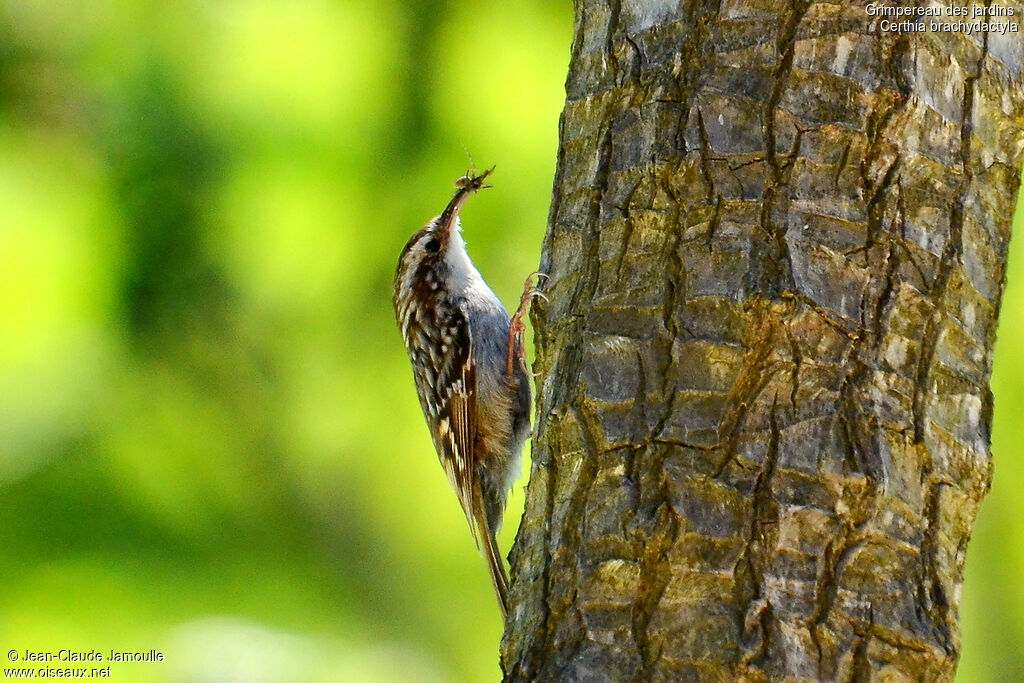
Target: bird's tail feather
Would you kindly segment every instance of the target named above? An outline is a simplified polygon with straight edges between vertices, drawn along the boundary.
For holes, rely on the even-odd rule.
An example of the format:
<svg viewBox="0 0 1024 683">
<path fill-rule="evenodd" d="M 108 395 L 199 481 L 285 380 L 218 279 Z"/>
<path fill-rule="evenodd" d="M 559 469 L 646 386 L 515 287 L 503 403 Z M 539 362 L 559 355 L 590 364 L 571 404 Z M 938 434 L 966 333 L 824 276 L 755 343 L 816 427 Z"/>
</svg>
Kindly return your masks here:
<svg viewBox="0 0 1024 683">
<path fill-rule="evenodd" d="M 488 534 L 485 553 L 492 581 L 502 614 L 503 619 L 507 617 L 508 609 L 509 580 L 504 566 L 504 562 L 498 549 L 494 534 Z"/>
<path fill-rule="evenodd" d="M 478 545 L 482 545 L 483 553 L 487 562 L 490 575 L 502 614 L 503 619 L 507 617 L 509 593 L 509 579 L 504 565 L 504 561 L 498 547 L 495 536 L 495 530 L 491 529 L 487 521 L 482 499 L 478 487 L 476 487 L 475 497 L 474 514 L 478 539 Z"/>
</svg>

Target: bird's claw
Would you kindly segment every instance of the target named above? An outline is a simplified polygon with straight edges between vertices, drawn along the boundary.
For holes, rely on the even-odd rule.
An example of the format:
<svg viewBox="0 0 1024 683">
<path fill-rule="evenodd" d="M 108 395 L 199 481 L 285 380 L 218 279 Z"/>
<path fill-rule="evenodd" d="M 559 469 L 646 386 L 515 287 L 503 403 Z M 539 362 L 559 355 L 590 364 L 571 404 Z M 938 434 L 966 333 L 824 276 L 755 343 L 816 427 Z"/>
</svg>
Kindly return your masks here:
<svg viewBox="0 0 1024 683">
<path fill-rule="evenodd" d="M 529 306 L 535 298 L 541 298 L 547 300 L 540 288 L 540 282 L 542 278 L 546 279 L 547 275 L 538 271 L 530 274 L 525 281 L 519 305 L 510 320 L 508 342 L 508 352 L 506 369 L 508 378 L 512 378 L 514 363 L 517 359 L 520 366 L 525 372 L 526 368 L 525 354 L 522 348 L 522 335 L 525 330 L 525 324 L 523 318 Z M 536 277 L 536 284 L 533 283 Z"/>
</svg>

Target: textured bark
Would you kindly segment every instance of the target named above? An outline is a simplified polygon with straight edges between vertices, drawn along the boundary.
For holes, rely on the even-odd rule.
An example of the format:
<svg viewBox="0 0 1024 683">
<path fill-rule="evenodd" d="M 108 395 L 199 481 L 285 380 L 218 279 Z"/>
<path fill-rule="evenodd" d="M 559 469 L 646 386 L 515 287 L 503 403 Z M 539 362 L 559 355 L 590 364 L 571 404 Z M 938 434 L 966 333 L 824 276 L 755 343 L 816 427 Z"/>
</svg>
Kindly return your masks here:
<svg viewBox="0 0 1024 683">
<path fill-rule="evenodd" d="M 1024 143 L 1024 34 L 885 33 L 861 5 L 696 0 L 692 2 L 579 0 L 554 197 L 542 261 L 548 301 L 535 305 L 539 406 L 526 510 L 513 554 L 513 604 L 502 652 L 507 681 L 834 680 L 950 680 L 959 654 L 958 612 L 966 542 L 990 480 L 991 358 Z M 1024 5 L 1016 0 L 1014 18 L 1024 21 Z"/>
</svg>

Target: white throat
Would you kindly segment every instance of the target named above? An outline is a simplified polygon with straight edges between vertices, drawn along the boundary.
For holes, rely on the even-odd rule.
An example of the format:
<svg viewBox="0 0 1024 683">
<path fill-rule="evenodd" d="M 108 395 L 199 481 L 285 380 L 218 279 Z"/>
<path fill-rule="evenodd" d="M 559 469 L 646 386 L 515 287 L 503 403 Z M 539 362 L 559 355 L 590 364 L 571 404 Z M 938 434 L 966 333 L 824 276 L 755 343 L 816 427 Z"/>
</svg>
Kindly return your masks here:
<svg viewBox="0 0 1024 683">
<path fill-rule="evenodd" d="M 483 297 L 497 302 L 501 306 L 500 301 L 487 284 L 469 256 L 461 232 L 461 221 L 456 217 L 449 239 L 445 260 L 450 269 L 450 287 L 452 292 L 461 294 L 465 296 L 472 292 L 471 297 Z"/>
<path fill-rule="evenodd" d="M 448 241 L 447 249 L 445 255 L 445 261 L 450 269 L 453 289 L 461 291 L 477 282 L 482 281 L 482 277 L 471 260 L 466 249 L 466 245 L 461 234 L 461 220 L 456 216 Z"/>
</svg>

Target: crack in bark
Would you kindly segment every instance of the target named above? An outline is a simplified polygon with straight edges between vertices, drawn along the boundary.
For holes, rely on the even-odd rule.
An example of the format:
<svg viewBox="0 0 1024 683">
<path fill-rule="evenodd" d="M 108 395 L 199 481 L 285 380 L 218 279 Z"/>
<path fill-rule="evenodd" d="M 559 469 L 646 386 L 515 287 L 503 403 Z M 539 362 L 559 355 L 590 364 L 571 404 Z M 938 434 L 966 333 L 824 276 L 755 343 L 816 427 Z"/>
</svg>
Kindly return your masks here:
<svg viewBox="0 0 1024 683">
<path fill-rule="evenodd" d="M 605 40 L 605 51 L 610 56 L 614 54 L 614 36 L 620 20 L 621 12 L 621 0 L 608 0 L 609 18 Z"/>
<path fill-rule="evenodd" d="M 693 0 L 687 8 L 687 18 L 694 29 L 687 40 L 683 43 L 679 55 L 679 68 L 675 71 L 682 74 L 682 81 L 676 81 L 682 99 L 685 103 L 687 111 L 694 94 L 696 79 L 700 78 L 701 70 L 688 67 L 696 60 L 704 67 L 712 69 L 718 56 L 713 51 L 710 55 L 703 49 L 707 46 L 710 33 L 709 27 L 720 12 L 720 7 L 721 0 L 714 0 L 706 4 L 703 15 L 698 16 L 698 11 L 702 5 L 701 0 Z"/>
<path fill-rule="evenodd" d="M 772 640 L 774 614 L 770 602 L 762 597 L 753 601 L 745 616 L 743 633 L 744 641 L 751 641 L 755 642 L 740 658 L 739 667 L 745 669 L 762 662 L 768 657 Z"/>
<path fill-rule="evenodd" d="M 847 325 L 839 318 L 823 307 L 810 297 L 796 290 L 783 290 L 780 294 L 780 298 L 785 299 L 794 299 L 799 301 L 810 309 L 821 318 L 824 322 L 847 338 L 854 342 L 859 341 L 860 337 L 858 333 L 859 325 Z"/>
<path fill-rule="evenodd" d="M 627 446 L 634 453 L 641 448 L 642 444 L 649 443 L 653 436 L 653 432 L 646 429 L 649 423 L 648 408 L 650 407 L 647 398 L 649 392 L 648 383 L 648 369 L 644 359 L 644 355 L 638 348 L 634 354 L 638 368 L 639 378 L 631 412 L 632 423 L 636 428 L 633 439 L 633 443 Z M 633 475 L 634 458 L 631 457 L 626 475 L 632 479 Z M 641 430 L 648 433 L 640 435 Z"/>
<path fill-rule="evenodd" d="M 642 665 L 634 680 L 639 682 L 651 679 L 660 656 L 661 646 L 660 637 L 653 648 L 648 630 L 651 620 L 672 577 L 672 569 L 668 553 L 678 533 L 678 518 L 666 502 L 657 508 L 652 536 L 643 543 L 639 561 L 641 572 L 640 589 L 631 611 L 632 634 Z M 663 498 L 668 497 L 664 491 L 664 475 L 661 494 Z"/>
<path fill-rule="evenodd" d="M 921 569 L 924 575 L 918 585 L 918 602 L 929 616 L 929 622 L 938 630 L 937 639 L 948 655 L 952 655 L 955 651 L 949 601 L 938 570 L 938 540 L 940 507 L 939 503 L 941 487 L 952 485 L 947 482 L 937 482 L 929 487 L 929 491 L 926 499 L 924 516 L 927 521 L 920 548 Z"/>
<path fill-rule="evenodd" d="M 808 620 L 809 632 L 818 654 L 818 677 L 823 680 L 834 676 L 836 672 L 825 669 L 825 660 L 822 642 L 822 631 L 828 629 L 828 622 L 837 598 L 842 576 L 849 562 L 857 551 L 870 542 L 866 531 L 873 518 L 873 512 L 878 494 L 877 486 L 869 486 L 858 499 L 847 518 L 843 522 L 844 531 L 842 537 L 837 540 L 833 539 L 828 542 L 821 557 L 820 566 L 815 589 L 815 611 Z"/>
<path fill-rule="evenodd" d="M 839 160 L 836 165 L 836 170 L 833 179 L 833 188 L 838 191 L 839 187 L 839 180 L 846 165 L 849 158 L 851 143 L 848 142 L 844 147 Z"/>
<path fill-rule="evenodd" d="M 718 195 L 716 201 L 713 213 L 710 219 L 707 237 L 708 252 L 713 252 L 713 241 L 720 225 L 723 203 L 723 199 L 721 195 Z"/>
<path fill-rule="evenodd" d="M 721 212 L 723 205 L 723 198 L 721 194 L 717 193 L 711 169 L 712 158 L 710 143 L 702 111 L 698 106 L 697 110 L 698 120 L 698 131 L 701 143 L 700 156 L 701 175 L 705 182 L 707 199 L 715 201 L 713 213 L 710 219 L 707 234 L 707 247 L 709 252 L 713 251 L 713 240 L 720 224 Z"/>
<path fill-rule="evenodd" d="M 700 163 L 701 174 L 707 188 L 706 193 L 707 200 L 711 200 L 717 197 L 716 203 L 720 204 L 722 197 L 716 193 L 715 186 L 711 170 L 712 152 L 704 119 L 701 108 L 697 106 L 696 111 L 697 115 L 698 131 L 701 144 L 700 155 L 701 165 Z"/>
<path fill-rule="evenodd" d="M 734 567 L 734 601 L 737 607 L 737 621 L 742 642 L 748 616 L 751 610 L 758 607 L 757 601 L 762 599 L 766 560 L 764 556 L 768 549 L 768 539 L 764 526 L 777 522 L 777 505 L 772 494 L 772 481 L 777 463 L 780 434 L 777 419 L 778 393 L 775 394 L 769 416 L 769 440 L 764 463 L 755 481 L 752 499 L 751 520 L 746 541 Z M 737 665 L 736 676 L 743 676 L 754 660 L 746 661 L 741 660 Z M 769 635 L 762 628 L 761 637 L 766 641 Z M 750 650 L 744 642 L 745 649 Z"/>
<path fill-rule="evenodd" d="M 767 341 L 773 335 L 773 324 L 769 316 L 768 304 L 762 299 L 755 299 L 749 303 L 751 315 L 763 319 L 763 325 L 745 345 L 748 351 L 744 360 L 744 365 L 727 399 L 728 407 L 721 423 L 720 433 L 724 432 L 729 435 L 713 449 L 723 449 L 722 457 L 710 476 L 715 479 L 720 478 L 728 466 L 736 457 L 738 453 L 739 437 L 751 404 L 775 374 L 767 371 L 767 363 L 770 353 L 770 346 Z"/>
<path fill-rule="evenodd" d="M 638 58 L 636 68 L 637 73 L 641 72 L 644 64 L 648 59 L 636 42 L 629 35 L 624 33 L 623 36 L 624 40 L 629 44 Z"/>
<path fill-rule="evenodd" d="M 788 321 L 783 325 L 790 348 L 792 359 L 791 382 L 792 386 L 790 394 L 790 402 L 794 417 L 797 415 L 797 402 L 796 398 L 800 382 L 800 368 L 803 358 L 797 341 L 793 334 L 791 327 Z"/>
<path fill-rule="evenodd" d="M 659 369 L 659 374 L 662 379 L 661 394 L 664 400 L 666 407 L 650 434 L 652 438 L 660 436 L 673 413 L 676 393 L 670 385 L 670 371 L 673 361 L 674 342 L 679 336 L 679 322 L 675 314 L 678 298 L 686 298 L 683 290 L 685 283 L 685 265 L 679 252 L 682 236 L 681 216 L 684 198 L 680 197 L 670 181 L 665 180 L 664 189 L 672 197 L 676 210 L 676 229 L 672 231 L 666 250 L 669 255 L 668 261 L 671 266 L 666 273 L 666 294 L 662 314 L 662 323 L 668 335 L 663 353 L 664 363 Z"/>
<path fill-rule="evenodd" d="M 851 470 L 862 472 L 876 485 L 883 473 L 880 466 L 880 457 L 875 451 L 873 438 L 861 428 L 864 418 L 858 393 L 873 366 L 865 358 L 860 337 L 846 351 L 851 370 L 846 373 L 840 386 L 841 427 L 846 449 L 847 463 Z M 875 303 L 870 323 L 866 318 L 862 320 L 862 328 L 870 341 L 868 349 L 871 358 L 876 358 L 884 337 L 882 326 L 889 308 L 893 305 L 900 259 L 893 241 L 890 237 L 887 241 L 884 282 Z M 868 298 L 862 301 L 862 318 L 867 315 Z M 872 463 L 863 456 L 873 452 Z"/>
<path fill-rule="evenodd" d="M 780 193 L 788 184 L 790 171 L 799 146 L 801 131 L 797 130 L 793 148 L 789 155 L 790 163 L 783 169 L 784 163 L 779 161 L 776 146 L 776 121 L 778 106 L 792 70 L 797 31 L 811 4 L 810 0 L 800 0 L 793 8 L 785 23 L 776 45 L 781 56 L 778 64 L 772 75 L 772 86 L 763 110 L 762 135 L 770 176 L 763 189 L 760 219 L 760 228 L 773 240 L 773 249 L 767 260 L 771 265 L 773 288 L 767 292 L 773 297 L 782 291 L 793 289 L 792 263 L 785 235 L 785 226 L 776 224 L 773 216 Z M 788 203 L 788 194 L 784 202 Z"/>
<path fill-rule="evenodd" d="M 882 328 L 882 324 L 894 302 L 899 269 L 901 263 L 900 252 L 893 240 L 889 239 L 885 262 L 885 280 L 882 291 L 878 297 L 873 315 L 871 329 L 875 350 L 879 347 L 884 336 Z"/>
<path fill-rule="evenodd" d="M 847 362 L 853 367 L 844 377 L 840 387 L 840 417 L 841 432 L 846 448 L 847 464 L 853 472 L 862 472 L 872 483 L 876 483 L 881 473 L 875 462 L 869 462 L 866 456 L 871 450 L 871 437 L 860 428 L 863 412 L 860 407 L 857 395 L 858 388 L 870 367 L 861 359 L 856 345 L 850 345 Z"/>
<path fill-rule="evenodd" d="M 867 224 L 865 243 L 860 249 L 866 252 L 877 243 L 878 237 L 881 233 L 885 205 L 883 201 L 887 196 L 887 190 L 892 187 L 893 179 L 901 165 L 901 156 L 897 153 L 876 186 L 870 189 L 870 197 L 866 204 Z M 870 185 L 870 179 L 866 176 L 866 171 L 862 170 L 862 177 L 866 193 Z M 869 155 L 864 162 L 871 158 Z"/>
<path fill-rule="evenodd" d="M 895 648 L 911 650 L 920 653 L 930 655 L 934 655 L 934 649 L 927 646 L 918 641 L 905 637 L 898 633 L 885 628 L 875 623 L 871 623 L 869 632 L 871 636 Z M 937 680 L 945 680 L 938 677 Z"/>
<path fill-rule="evenodd" d="M 869 607 L 869 624 L 867 629 L 854 629 L 858 636 L 852 649 L 850 674 L 845 678 L 844 683 L 867 683 L 871 680 L 872 668 L 868 652 L 874 625 L 874 608 L 872 603 Z"/>
<path fill-rule="evenodd" d="M 625 197 L 625 202 L 623 206 L 616 206 L 623 214 L 625 223 L 623 232 L 622 245 L 618 255 L 615 270 L 616 271 L 615 284 L 617 285 L 621 284 L 622 269 L 635 228 L 631 210 L 631 206 L 633 198 L 642 181 L 638 181 L 630 190 Z"/>
<path fill-rule="evenodd" d="M 670 182 L 666 180 L 664 184 L 664 189 L 673 199 L 676 209 L 676 229 L 671 231 L 667 247 L 669 268 L 666 274 L 666 286 L 667 292 L 663 309 L 663 324 L 670 337 L 669 352 L 669 359 L 671 359 L 672 340 L 679 338 L 679 328 L 676 313 L 677 298 L 685 298 L 684 288 L 685 284 L 685 267 L 679 249 L 682 237 L 682 208 L 686 199 L 680 196 Z"/>
</svg>

